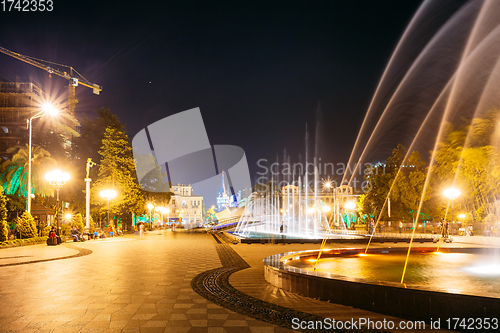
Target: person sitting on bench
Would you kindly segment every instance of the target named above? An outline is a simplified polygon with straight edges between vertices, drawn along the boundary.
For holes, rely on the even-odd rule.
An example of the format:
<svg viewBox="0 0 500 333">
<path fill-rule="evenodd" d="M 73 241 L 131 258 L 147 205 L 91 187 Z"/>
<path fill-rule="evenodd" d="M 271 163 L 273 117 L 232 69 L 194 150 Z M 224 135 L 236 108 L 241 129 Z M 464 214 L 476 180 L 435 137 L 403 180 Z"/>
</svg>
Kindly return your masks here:
<svg viewBox="0 0 500 333">
<path fill-rule="evenodd" d="M 71 235 L 74 239 L 75 243 L 76 242 L 80 241 L 80 234 L 79 230 L 75 227 L 74 226 L 71 230 Z"/>
</svg>

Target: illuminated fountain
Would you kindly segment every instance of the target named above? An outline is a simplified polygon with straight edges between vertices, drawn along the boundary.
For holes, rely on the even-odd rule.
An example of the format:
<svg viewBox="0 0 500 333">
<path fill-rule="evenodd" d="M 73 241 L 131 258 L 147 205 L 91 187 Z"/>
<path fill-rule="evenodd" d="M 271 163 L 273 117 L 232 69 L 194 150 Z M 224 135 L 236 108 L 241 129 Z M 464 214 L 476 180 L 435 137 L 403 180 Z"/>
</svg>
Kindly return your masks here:
<svg viewBox="0 0 500 333">
<path fill-rule="evenodd" d="M 266 191 L 254 192 L 247 200 L 244 211 L 233 234 L 243 238 L 270 238 L 274 237 L 290 239 L 313 239 L 318 240 L 334 238 L 365 238 L 364 235 L 349 234 L 344 220 L 345 216 L 341 213 L 336 200 L 334 209 L 337 214 L 328 214 L 332 208 L 323 201 L 324 194 L 321 190 L 318 167 L 314 165 L 314 173 L 307 170 L 309 152 L 308 145 L 309 139 L 306 124 L 305 143 L 305 168 L 303 176 L 288 173 L 281 179 L 273 173 Z M 355 202 L 347 202 L 346 210 L 354 210 Z M 318 135 L 316 135 L 315 154 L 317 154 L 318 140 Z M 285 155 L 282 161 L 289 161 L 289 157 Z M 324 186 L 330 190 L 331 182 Z"/>
<path fill-rule="evenodd" d="M 316 184 L 314 191 L 311 192 L 307 185 L 303 185 L 300 176 L 298 179 L 298 186 L 290 185 L 283 187 L 281 195 L 270 195 L 266 196 L 257 192 L 251 195 L 247 204 L 244 212 L 240 218 L 235 234 L 244 237 L 248 237 L 252 235 L 279 235 L 294 238 L 313 238 L 317 239 L 328 238 L 333 236 L 329 221 L 325 213 L 331 209 L 318 198 L 318 189 Z M 344 224 L 342 222 L 343 230 L 342 234 L 347 235 Z M 317 168 L 314 175 L 317 181 Z M 307 184 L 307 174 L 305 183 Z"/>
<path fill-rule="evenodd" d="M 461 173 L 475 171 L 487 177 L 498 177 L 497 169 L 478 169 L 476 165 L 466 162 L 465 150 L 487 158 L 492 166 L 499 166 L 500 130 L 498 115 L 500 106 L 500 1 L 468 1 L 446 17 L 445 22 L 438 26 L 434 20 L 443 9 L 441 1 L 425 1 L 418 10 L 399 42 L 385 70 L 371 103 L 349 160 L 349 165 L 361 166 L 375 158 L 376 154 L 389 153 L 394 147 L 394 139 L 408 147 L 407 154 L 395 171 L 397 178 L 413 150 L 432 151 L 418 205 L 414 212 L 417 222 L 427 197 L 432 190 L 439 193 L 446 186 L 458 187 L 462 193 L 460 200 L 469 200 L 473 207 L 478 201 L 486 207 L 497 205 L 500 194 L 497 186 L 479 190 L 460 178 Z M 413 248 L 413 237 L 408 248 L 324 249 L 276 255 L 265 259 L 265 273 L 267 281 L 277 287 L 308 296 L 402 318 L 421 319 L 429 322 L 438 318 L 479 318 L 496 317 L 500 310 L 500 266 L 499 249 L 484 249 L 432 248 Z M 450 163 L 452 176 L 444 182 L 436 183 L 436 169 L 441 167 L 437 153 L 448 138 L 452 126 L 458 127 L 463 118 L 475 119 L 464 125 L 464 138 L 456 138 L 460 145 L 449 147 L 458 157 Z M 491 137 L 481 138 L 484 142 L 479 145 L 477 134 L 484 130 L 476 120 L 491 117 L 491 111 L 496 111 L 496 116 L 491 122 Z M 456 196 L 448 196 L 448 206 L 443 219 L 453 221 L 453 207 Z M 355 167 L 342 181 L 349 184 L 358 171 Z M 382 209 L 387 209 L 393 182 Z M 480 158 L 467 158 L 474 163 Z"/>
</svg>

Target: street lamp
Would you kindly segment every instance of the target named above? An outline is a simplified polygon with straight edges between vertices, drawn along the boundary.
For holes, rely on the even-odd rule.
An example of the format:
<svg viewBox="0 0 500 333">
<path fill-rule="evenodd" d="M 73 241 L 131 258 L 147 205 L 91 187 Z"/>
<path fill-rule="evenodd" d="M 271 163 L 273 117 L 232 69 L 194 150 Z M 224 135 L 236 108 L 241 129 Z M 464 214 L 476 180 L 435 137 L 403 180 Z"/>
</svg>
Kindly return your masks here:
<svg viewBox="0 0 500 333">
<path fill-rule="evenodd" d="M 165 208 L 163 207 L 156 207 L 155 210 L 160 212 L 160 225 L 164 224 L 163 223 L 163 215 Z"/>
<path fill-rule="evenodd" d="M 348 210 L 354 210 L 356 206 L 356 203 L 352 201 L 349 201 L 345 203 L 344 207 Z"/>
<path fill-rule="evenodd" d="M 448 188 L 443 192 L 444 196 L 448 198 L 451 202 L 452 209 L 451 217 L 452 223 L 453 221 L 454 200 L 458 198 L 458 197 L 461 193 L 458 189 L 454 188 Z"/>
<path fill-rule="evenodd" d="M 110 200 L 116 197 L 116 191 L 111 189 L 106 189 L 108 190 L 103 190 L 100 192 L 100 196 L 105 199 L 107 200 L 107 220 L 109 226 L 110 220 Z"/>
<path fill-rule="evenodd" d="M 42 110 L 38 113 L 33 116 L 27 121 L 27 125 L 29 129 L 29 145 L 28 150 L 29 148 L 28 157 L 28 179 L 27 200 L 27 209 L 28 213 L 31 213 L 31 166 L 32 144 L 32 120 L 41 117 L 45 115 L 57 115 L 57 110 L 53 106 L 49 104 L 42 105 Z"/>
<path fill-rule="evenodd" d="M 62 186 L 66 184 L 66 182 L 70 179 L 70 175 L 67 173 L 60 170 L 55 170 L 50 172 L 45 175 L 45 179 L 49 182 L 49 184 L 55 187 L 56 189 L 57 197 L 56 201 L 57 221 L 57 229 L 58 233 L 57 233 L 59 236 L 60 222 L 59 199 L 59 191 Z M 27 202 L 30 204 L 30 201 Z"/>
<path fill-rule="evenodd" d="M 167 215 L 167 219 L 169 225 L 170 223 L 169 215 L 170 213 L 170 209 L 168 206 L 165 211 L 166 211 Z"/>
<path fill-rule="evenodd" d="M 152 226 L 151 215 L 152 210 L 154 207 L 154 205 L 150 203 L 148 203 L 147 206 L 149 210 L 149 219 L 150 227 Z"/>
</svg>

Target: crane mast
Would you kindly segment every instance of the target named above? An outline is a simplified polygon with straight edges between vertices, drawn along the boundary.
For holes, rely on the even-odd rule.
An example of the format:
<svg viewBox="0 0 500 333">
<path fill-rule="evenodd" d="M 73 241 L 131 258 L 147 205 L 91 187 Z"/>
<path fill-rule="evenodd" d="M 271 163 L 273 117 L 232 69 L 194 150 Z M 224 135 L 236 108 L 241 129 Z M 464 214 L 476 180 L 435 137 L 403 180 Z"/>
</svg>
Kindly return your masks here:
<svg viewBox="0 0 500 333">
<path fill-rule="evenodd" d="M 75 86 L 81 85 L 93 89 L 93 93 L 99 95 L 100 91 L 102 91 L 102 87 L 87 80 L 72 67 L 53 63 L 24 55 L 11 51 L 0 46 L 0 52 L 15 58 L 19 60 L 46 71 L 50 74 L 48 75 L 54 74 L 69 80 L 68 91 L 68 109 L 70 114 L 74 116 L 75 107 L 78 102 L 76 98 Z M 63 71 L 45 64 L 42 62 L 45 62 L 54 65 L 68 68 L 68 71 Z"/>
</svg>

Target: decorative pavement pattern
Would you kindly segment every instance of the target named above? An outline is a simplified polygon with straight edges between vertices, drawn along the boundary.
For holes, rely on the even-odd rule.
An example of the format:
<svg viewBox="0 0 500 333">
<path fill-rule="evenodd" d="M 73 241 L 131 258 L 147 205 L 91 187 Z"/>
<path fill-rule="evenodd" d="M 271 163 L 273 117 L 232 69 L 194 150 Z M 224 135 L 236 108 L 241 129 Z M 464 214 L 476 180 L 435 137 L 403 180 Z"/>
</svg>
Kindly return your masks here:
<svg viewBox="0 0 500 333">
<path fill-rule="evenodd" d="M 263 279 L 262 260 L 265 255 L 295 250 L 301 246 L 271 245 L 230 245 L 214 241 L 213 237 L 208 234 L 165 231 L 148 233 L 145 239 L 130 236 L 68 244 L 55 247 L 40 245 L 0 250 L 0 332 L 234 332 L 243 333 L 292 332 L 292 330 L 265 322 L 268 313 L 278 309 L 288 315 L 299 314 L 313 318 L 347 316 L 352 314 L 365 315 L 375 319 L 384 319 L 381 315 L 306 298 L 299 295 L 285 293 L 267 284 Z M 216 287 L 239 301 L 239 306 L 230 306 L 215 299 L 216 292 L 209 297 L 204 294 L 210 286 L 200 287 L 199 281 L 216 271 L 226 273 L 211 277 L 212 281 L 221 281 Z M 277 317 L 269 319 L 274 323 L 290 326 Z M 262 312 L 258 315 L 249 310 L 248 304 Z M 211 299 L 200 296 L 195 290 Z M 329 312 L 334 307 L 336 312 Z"/>
</svg>

